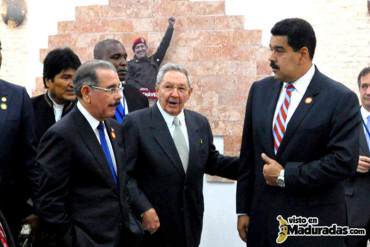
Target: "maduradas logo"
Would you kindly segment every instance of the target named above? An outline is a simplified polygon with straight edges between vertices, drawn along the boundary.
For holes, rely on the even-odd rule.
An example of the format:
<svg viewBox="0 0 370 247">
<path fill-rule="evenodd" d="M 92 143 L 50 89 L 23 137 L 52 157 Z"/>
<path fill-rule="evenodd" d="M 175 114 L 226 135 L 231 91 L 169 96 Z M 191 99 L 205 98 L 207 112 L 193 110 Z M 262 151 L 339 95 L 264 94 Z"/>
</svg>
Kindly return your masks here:
<svg viewBox="0 0 370 247">
<path fill-rule="evenodd" d="M 366 230 L 363 228 L 351 228 L 348 226 L 342 226 L 335 224 L 335 223 L 329 226 L 320 226 L 318 217 L 305 217 L 293 215 L 285 219 L 280 214 L 276 218 L 278 222 L 278 235 L 276 239 L 276 244 L 281 244 L 285 242 L 288 237 L 298 237 L 307 236 L 311 237 L 320 236 L 366 236 Z"/>
</svg>

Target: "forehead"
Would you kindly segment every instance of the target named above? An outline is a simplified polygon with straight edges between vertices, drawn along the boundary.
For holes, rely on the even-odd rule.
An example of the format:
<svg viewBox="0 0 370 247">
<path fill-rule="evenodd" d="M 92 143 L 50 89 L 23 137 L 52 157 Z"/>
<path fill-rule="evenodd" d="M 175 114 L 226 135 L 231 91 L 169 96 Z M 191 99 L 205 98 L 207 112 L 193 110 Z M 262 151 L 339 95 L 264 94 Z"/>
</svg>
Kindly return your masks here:
<svg viewBox="0 0 370 247">
<path fill-rule="evenodd" d="M 162 80 L 163 83 L 170 83 L 183 84 L 181 83 L 187 84 L 187 79 L 184 73 L 177 71 L 169 71 L 165 73 Z"/>
<path fill-rule="evenodd" d="M 117 42 L 113 42 L 108 44 L 107 44 L 105 49 L 104 51 L 105 55 L 112 56 L 110 55 L 117 54 L 126 54 L 126 51 L 122 44 L 121 44 Z"/>
<path fill-rule="evenodd" d="M 97 77 L 99 81 L 99 85 L 108 87 L 109 86 L 114 86 L 119 84 L 120 82 L 118 75 L 115 71 L 108 69 L 97 69 L 96 71 Z"/>
<path fill-rule="evenodd" d="M 76 70 L 72 68 L 69 68 L 61 70 L 58 74 L 63 75 L 61 74 L 66 75 L 74 75 L 76 71 Z"/>
<path fill-rule="evenodd" d="M 360 80 L 360 84 L 366 84 L 364 83 L 369 84 L 370 84 L 370 73 L 367 73 L 367 74 L 361 77 Z"/>
<path fill-rule="evenodd" d="M 278 47 L 289 47 L 287 36 L 273 36 L 275 35 L 271 36 L 270 41 L 270 46 L 271 48 Z"/>
</svg>

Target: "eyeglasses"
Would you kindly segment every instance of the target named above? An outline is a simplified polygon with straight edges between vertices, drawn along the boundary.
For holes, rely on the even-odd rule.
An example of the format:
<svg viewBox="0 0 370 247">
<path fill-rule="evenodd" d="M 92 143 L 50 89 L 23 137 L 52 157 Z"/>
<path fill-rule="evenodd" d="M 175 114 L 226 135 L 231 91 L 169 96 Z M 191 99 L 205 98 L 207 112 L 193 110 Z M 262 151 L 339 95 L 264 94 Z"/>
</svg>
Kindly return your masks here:
<svg viewBox="0 0 370 247">
<path fill-rule="evenodd" d="M 120 83 L 118 87 L 113 87 L 107 88 L 101 87 L 90 85 L 89 86 L 94 89 L 102 91 L 110 94 L 121 93 L 123 89 L 122 83 L 121 85 Z"/>
</svg>

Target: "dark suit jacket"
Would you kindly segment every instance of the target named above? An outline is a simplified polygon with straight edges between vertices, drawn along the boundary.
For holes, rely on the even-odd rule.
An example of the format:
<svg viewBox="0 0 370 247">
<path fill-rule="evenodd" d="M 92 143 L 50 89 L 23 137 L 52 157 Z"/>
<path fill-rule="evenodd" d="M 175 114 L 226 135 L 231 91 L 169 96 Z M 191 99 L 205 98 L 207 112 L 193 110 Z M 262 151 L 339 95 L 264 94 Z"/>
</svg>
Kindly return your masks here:
<svg viewBox="0 0 370 247">
<path fill-rule="evenodd" d="M 123 93 L 127 103 L 128 108 L 128 112 L 132 112 L 137 110 L 149 107 L 149 105 L 147 97 L 142 94 L 139 90 L 132 86 L 127 84 L 124 85 Z"/>
<path fill-rule="evenodd" d="M 6 220 L 0 210 L 0 222 L 6 235 L 6 237 L 7 243 L 9 247 L 14 247 L 16 246 L 11 232 L 7 223 Z M 0 246 L 4 246 L 1 243 L 0 241 Z"/>
<path fill-rule="evenodd" d="M 35 116 L 35 122 L 34 126 L 36 127 L 36 131 L 37 141 L 39 141 L 44 133 L 45 133 L 47 129 L 55 123 L 55 118 L 53 106 L 53 103 L 47 94 L 47 93 L 31 98 L 31 100 Z M 63 109 L 62 117 L 72 109 L 75 104 L 75 102 L 69 102 L 67 103 L 66 103 Z"/>
<path fill-rule="evenodd" d="M 131 229 L 129 211 L 126 195 L 126 187 L 127 179 L 123 171 L 122 152 L 116 143 L 117 132 L 113 133 L 113 129 L 117 129 L 117 123 L 113 120 L 104 121 L 109 133 L 117 164 L 118 176 L 120 181 L 118 187 L 114 182 L 98 139 L 85 118 L 76 107 L 72 111 L 50 128 L 42 138 L 38 147 L 37 163 L 40 168 L 40 189 L 37 201 L 38 212 L 41 219 L 57 233 L 60 246 L 119 246 L 121 237 L 128 242 Z M 130 244 L 123 246 L 134 246 Z"/>
<path fill-rule="evenodd" d="M 195 112 L 186 110 L 184 112 L 188 132 L 190 149 L 188 169 L 186 175 L 174 143 L 167 126 L 157 106 L 157 104 L 150 108 L 138 111 L 128 115 L 123 123 L 124 142 L 128 169 L 132 169 L 129 174 L 137 179 L 137 185 L 130 184 L 130 189 L 132 202 L 140 215 L 149 208 L 154 207 L 160 219 L 160 229 L 150 237 L 145 238 L 142 246 L 167 247 L 195 247 L 199 245 L 202 227 L 202 222 L 204 206 L 202 189 L 204 172 L 211 174 L 236 179 L 238 162 L 236 158 L 224 157 L 215 150 L 212 133 L 207 118 Z"/>
<path fill-rule="evenodd" d="M 281 214 L 285 219 L 293 215 L 318 217 L 320 225 L 329 226 L 333 223 L 340 225 L 346 225 L 344 194 L 342 180 L 354 174 L 358 158 L 358 142 L 357 138 L 360 125 L 360 117 L 357 96 L 347 88 L 327 77 L 315 69 L 315 73 L 304 96 L 289 122 L 284 137 L 276 155 L 273 150 L 272 123 L 278 97 L 283 83 L 270 77 L 254 83 L 251 88 L 248 98 L 242 141 L 240 159 L 241 165 L 237 189 L 237 213 L 247 213 L 250 217 L 250 223 L 248 235 L 248 246 L 275 246 L 279 226 L 276 217 Z M 262 172 L 264 162 L 261 158 L 261 153 L 265 153 L 284 166 L 285 170 L 285 188 L 267 185 Z M 343 238 L 329 237 L 289 237 L 281 246 L 343 246 Z M 312 102 L 306 101 L 310 97 Z"/>
<path fill-rule="evenodd" d="M 30 206 L 27 205 L 26 201 L 31 195 L 31 186 L 35 184 L 37 180 L 37 176 L 34 169 L 35 147 L 35 136 L 33 124 L 33 112 L 29 96 L 24 88 L 2 80 L 0 80 L 0 106 L 3 105 L 0 109 L 0 199 L 0 209 L 5 216 L 12 231 L 14 236 L 17 236 L 21 225 L 21 220 L 31 212 Z"/>
<path fill-rule="evenodd" d="M 356 174 L 345 181 L 345 191 L 347 206 L 347 212 L 349 226 L 354 227 L 362 227 L 367 228 L 367 231 L 370 231 L 370 211 L 368 205 L 370 205 L 370 173 L 356 173 Z M 363 129 L 361 128 L 359 136 L 359 154 L 365 156 L 370 157 L 370 153 L 369 149 Z M 355 237 L 353 241 L 359 240 L 359 237 Z M 367 232 L 368 237 L 370 233 Z"/>
</svg>

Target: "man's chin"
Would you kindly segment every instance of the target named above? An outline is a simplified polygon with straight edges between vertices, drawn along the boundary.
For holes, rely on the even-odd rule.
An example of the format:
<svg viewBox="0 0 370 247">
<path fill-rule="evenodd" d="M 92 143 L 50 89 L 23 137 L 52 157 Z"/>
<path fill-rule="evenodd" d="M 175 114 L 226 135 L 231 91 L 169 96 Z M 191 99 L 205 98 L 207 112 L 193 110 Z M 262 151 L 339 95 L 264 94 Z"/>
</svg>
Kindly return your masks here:
<svg viewBox="0 0 370 247">
<path fill-rule="evenodd" d="M 63 98 L 63 100 L 67 102 L 70 101 L 75 101 L 76 99 L 76 95 L 74 94 L 67 94 L 69 95 L 65 95 Z"/>
</svg>

